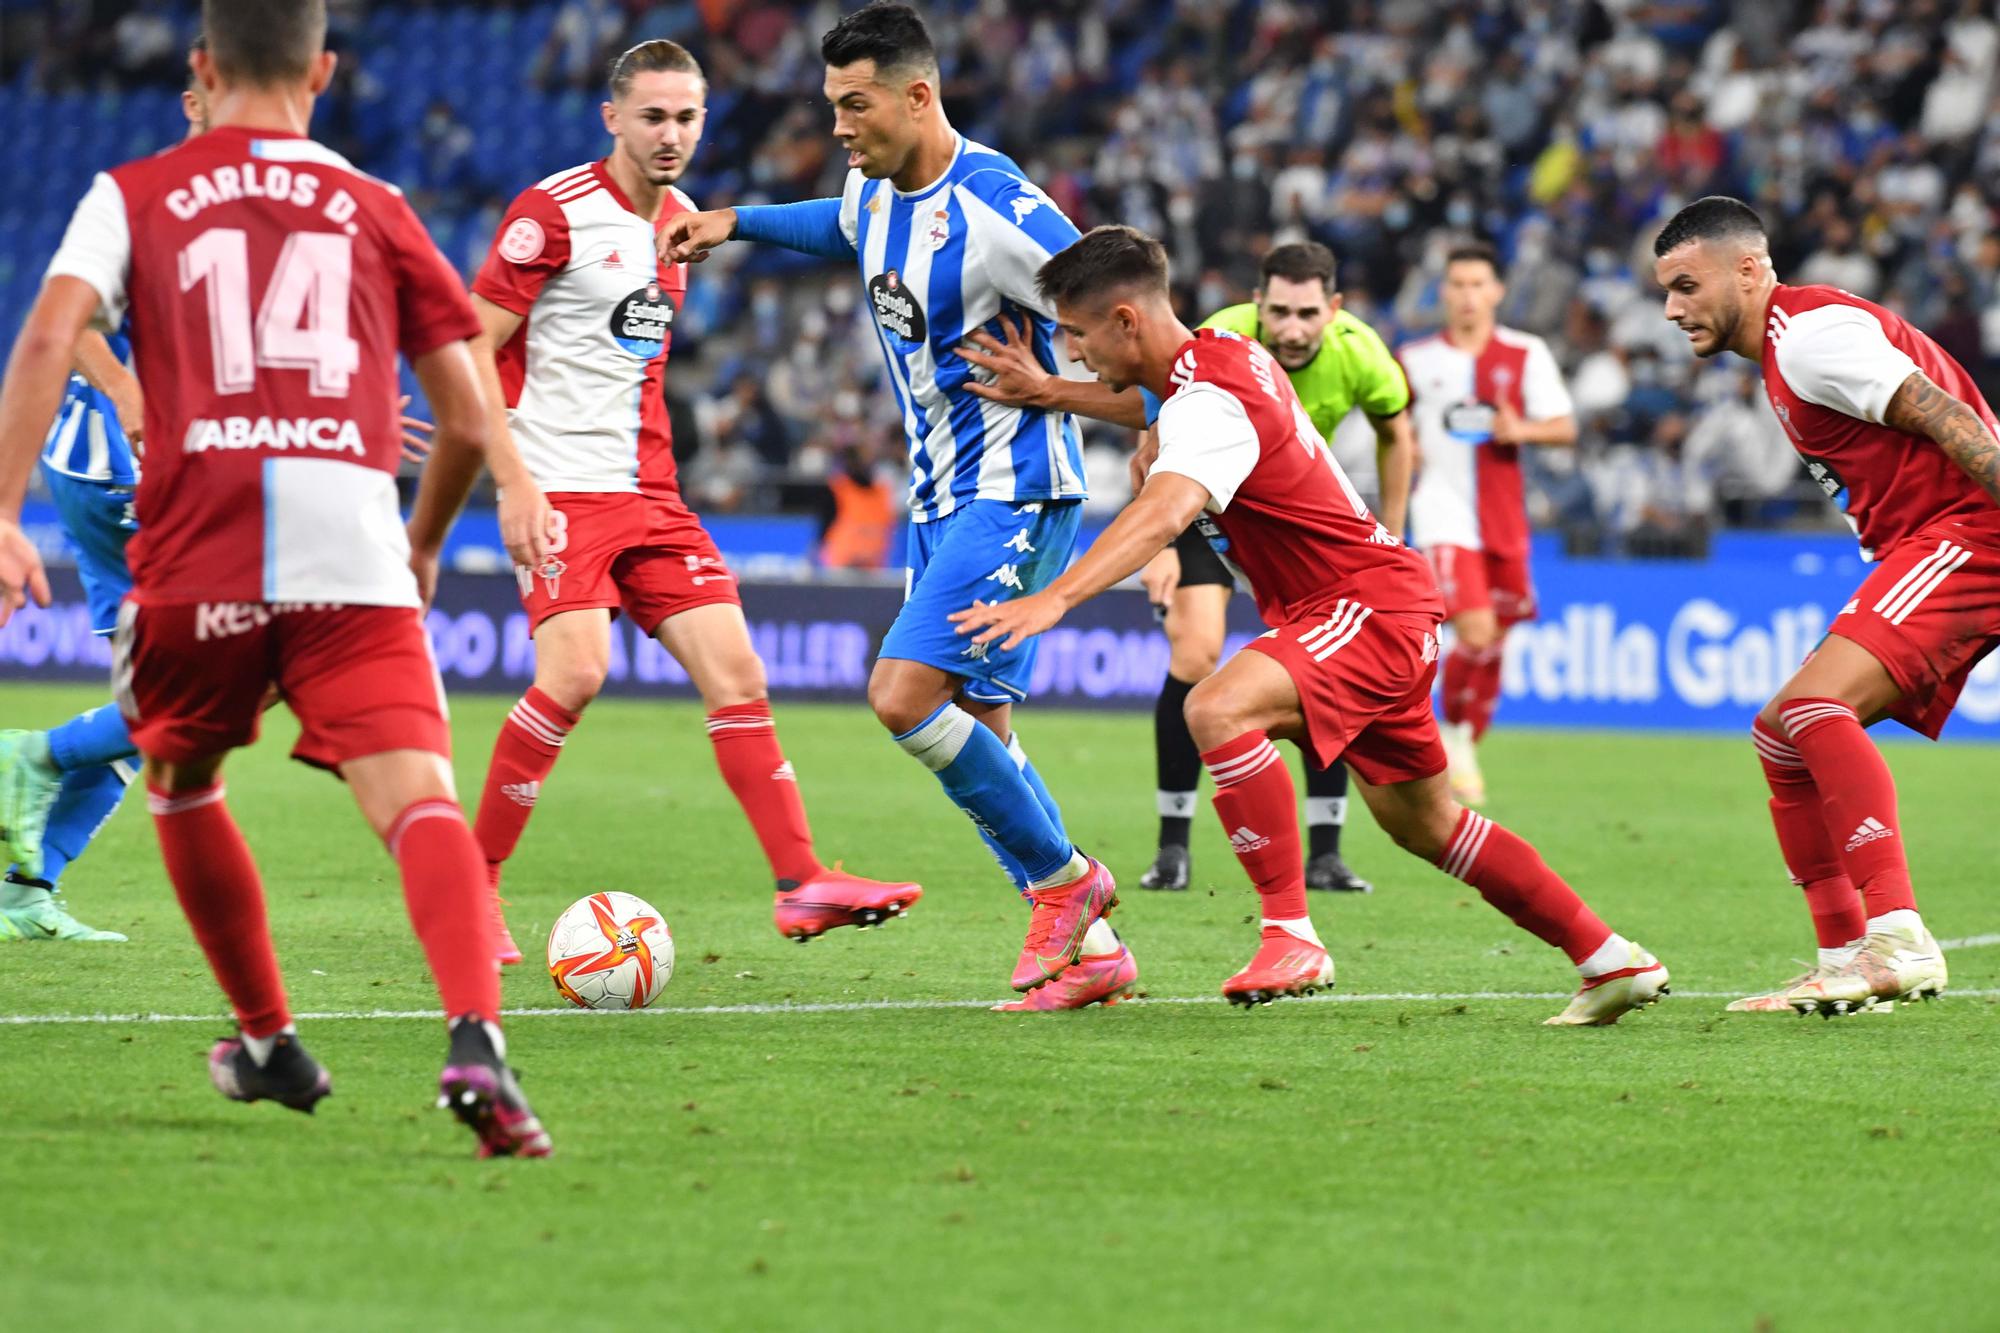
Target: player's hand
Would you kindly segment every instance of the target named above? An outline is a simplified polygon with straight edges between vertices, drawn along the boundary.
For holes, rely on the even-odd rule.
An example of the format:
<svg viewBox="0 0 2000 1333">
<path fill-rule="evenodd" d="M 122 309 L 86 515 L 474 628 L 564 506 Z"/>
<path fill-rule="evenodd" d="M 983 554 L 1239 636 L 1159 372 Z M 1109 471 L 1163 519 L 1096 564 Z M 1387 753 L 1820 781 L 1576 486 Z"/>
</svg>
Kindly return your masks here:
<svg viewBox="0 0 2000 1333">
<path fill-rule="evenodd" d="M 1157 428 L 1150 426 L 1141 432 L 1139 444 L 1129 462 L 1129 468 L 1132 491 L 1135 496 L 1144 489 L 1151 468 L 1157 460 L 1160 448 Z"/>
<path fill-rule="evenodd" d="M 433 445 L 431 437 L 435 430 L 433 423 L 407 415 L 406 410 L 413 399 L 408 395 L 403 395 L 398 402 L 399 419 L 402 458 L 407 461 L 420 464 L 426 461 L 430 455 Z"/>
<path fill-rule="evenodd" d="M 130 387 L 114 391 L 110 395 L 115 415 L 121 431 L 134 451 L 143 455 L 144 420 L 143 415 L 143 397 L 136 387 L 137 381 L 133 379 Z"/>
<path fill-rule="evenodd" d="M 1048 392 L 1053 376 L 1036 360 L 1024 320 L 1018 327 L 1012 318 L 1002 315 L 999 321 L 1005 337 L 997 338 L 983 328 L 973 331 L 957 349 L 962 359 L 993 377 L 990 383 L 975 378 L 967 381 L 965 386 L 974 396 L 1012 406 L 1049 407 Z"/>
<path fill-rule="evenodd" d="M 499 499 L 498 514 L 503 546 L 517 567 L 535 569 L 541 566 L 552 544 L 558 519 L 540 487 L 530 479 L 524 477 L 504 488 Z"/>
<path fill-rule="evenodd" d="M 434 600 L 439 571 L 439 554 L 434 551 L 421 551 L 413 549 L 410 561 L 410 567 L 417 581 L 422 610 L 428 613 Z"/>
<path fill-rule="evenodd" d="M 0 520 L 0 626 L 6 625 L 15 610 L 24 606 L 30 596 L 37 606 L 46 607 L 51 604 L 51 594 L 40 554 L 16 521 Z"/>
<path fill-rule="evenodd" d="M 1161 608 L 1169 606 L 1181 579 L 1181 561 L 1179 552 L 1170 545 L 1161 550 L 1141 571 L 1140 580 L 1150 603 Z"/>
<path fill-rule="evenodd" d="M 1495 406 L 1491 434 L 1491 442 L 1500 445 L 1515 445 L 1523 442 L 1525 423 L 1523 419 L 1509 404 L 1503 402 Z"/>
<path fill-rule="evenodd" d="M 736 229 L 736 214 L 734 208 L 702 212 L 682 213 L 670 218 L 656 240 L 659 258 L 670 263 L 700 263 L 706 259 L 708 251 L 730 240 Z"/>
<path fill-rule="evenodd" d="M 1000 645 L 1002 650 L 1010 650 L 1028 638 L 1046 631 L 1059 623 L 1066 609 L 1060 600 L 1046 590 L 1007 601 L 991 603 L 976 601 L 971 608 L 950 614 L 948 619 L 955 623 L 957 635 L 971 635 L 973 644 L 982 645 L 1004 638 Z"/>
</svg>

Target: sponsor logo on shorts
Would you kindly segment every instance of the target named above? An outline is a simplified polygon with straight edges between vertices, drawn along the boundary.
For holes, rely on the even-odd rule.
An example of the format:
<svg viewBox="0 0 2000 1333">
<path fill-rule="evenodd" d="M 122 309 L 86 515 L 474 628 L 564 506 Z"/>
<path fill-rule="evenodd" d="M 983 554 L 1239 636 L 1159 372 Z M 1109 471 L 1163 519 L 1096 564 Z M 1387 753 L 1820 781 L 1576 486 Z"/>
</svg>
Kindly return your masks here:
<svg viewBox="0 0 2000 1333">
<path fill-rule="evenodd" d="M 230 417 L 219 419 L 200 418 L 190 423 L 183 442 L 183 453 L 195 454 L 212 450 L 310 450 L 329 453 L 348 453 L 365 458 L 366 451 L 358 426 L 353 421 L 330 418 Z"/>
<path fill-rule="evenodd" d="M 268 625 L 276 616 L 333 609 L 330 603 L 271 603 L 225 602 L 221 603 L 199 603 L 196 607 L 196 642 L 213 641 L 237 636 Z"/>
<path fill-rule="evenodd" d="M 1846 844 L 1845 851 L 1852 852 L 1870 843 L 1895 836 L 1894 831 L 1872 816 L 1863 820 Z"/>
<path fill-rule="evenodd" d="M 536 804 L 539 796 L 540 784 L 539 779 L 526 782 L 503 784 L 500 789 L 502 794 L 518 805 L 532 809 Z"/>
<path fill-rule="evenodd" d="M 1018 565 L 1014 563 L 1006 563 L 987 576 L 987 581 L 995 581 L 1006 587 L 1016 590 L 1023 590 L 1025 585 L 1018 572 Z"/>
<path fill-rule="evenodd" d="M 1023 555 L 1034 554 L 1036 549 L 1029 540 L 1029 531 L 1024 526 L 1016 535 L 1003 544 L 1006 548 L 1014 550 Z"/>
<path fill-rule="evenodd" d="M 1261 849 L 1269 844 L 1269 838 L 1244 826 L 1240 826 L 1229 835 L 1231 844 L 1239 854 L 1246 853 Z"/>
</svg>

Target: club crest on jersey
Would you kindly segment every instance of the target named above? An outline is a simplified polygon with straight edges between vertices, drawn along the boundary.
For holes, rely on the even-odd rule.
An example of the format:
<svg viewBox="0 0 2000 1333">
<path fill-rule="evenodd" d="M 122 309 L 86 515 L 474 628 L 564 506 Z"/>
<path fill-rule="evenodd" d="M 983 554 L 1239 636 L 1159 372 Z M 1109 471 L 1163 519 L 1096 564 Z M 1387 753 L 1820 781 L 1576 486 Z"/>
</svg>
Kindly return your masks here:
<svg viewBox="0 0 2000 1333">
<path fill-rule="evenodd" d="M 931 250 L 941 249 L 949 240 L 951 235 L 949 211 L 945 209 L 937 209 L 934 213 L 925 231 L 925 240 Z"/>
<path fill-rule="evenodd" d="M 611 314 L 610 329 L 614 341 L 624 350 L 639 360 L 650 360 L 660 354 L 675 317 L 676 306 L 656 280 L 626 296 L 615 305 Z"/>
<path fill-rule="evenodd" d="M 881 327 L 904 342 L 921 343 L 927 340 L 927 325 L 922 308 L 904 284 L 896 270 L 890 268 L 868 282 L 868 291 L 875 314 Z"/>
</svg>

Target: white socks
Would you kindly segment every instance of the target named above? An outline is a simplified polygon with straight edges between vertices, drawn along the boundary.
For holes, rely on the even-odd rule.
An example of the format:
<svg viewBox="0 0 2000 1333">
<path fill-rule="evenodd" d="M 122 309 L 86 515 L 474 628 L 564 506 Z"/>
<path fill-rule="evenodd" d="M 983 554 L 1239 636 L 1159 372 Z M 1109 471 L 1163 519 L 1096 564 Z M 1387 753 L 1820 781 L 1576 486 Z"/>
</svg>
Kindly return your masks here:
<svg viewBox="0 0 2000 1333">
<path fill-rule="evenodd" d="M 1080 953 L 1085 956 L 1113 955 L 1120 951 L 1122 944 L 1106 919 L 1099 917 L 1091 926 L 1085 936 Z"/>
<path fill-rule="evenodd" d="M 1624 938 L 1614 931 L 1597 950 L 1577 966 L 1578 974 L 1587 979 L 1601 976 L 1633 965 L 1633 946 Z"/>
<path fill-rule="evenodd" d="M 256 1065 L 261 1067 L 266 1064 L 272 1053 L 279 1037 L 289 1035 L 296 1035 L 295 1024 L 288 1024 L 280 1032 L 267 1037 L 253 1037 L 244 1032 L 240 1039 Z"/>
<path fill-rule="evenodd" d="M 1265 928 L 1278 928 L 1298 939 L 1324 949 L 1324 945 L 1317 933 L 1309 917 L 1303 917 L 1289 920 L 1262 919 L 1261 926 Z"/>
<path fill-rule="evenodd" d="M 1041 890 L 1060 885 L 1068 884 L 1080 878 L 1089 871 L 1090 865 L 1088 860 L 1081 852 L 1073 850 L 1071 858 L 1065 866 L 1048 876 L 1032 881 L 1029 887 L 1033 890 Z"/>
<path fill-rule="evenodd" d="M 1896 909 L 1867 920 L 1868 933 L 1891 932 L 1921 940 L 1926 930 L 1919 912 L 1913 909 Z"/>
</svg>

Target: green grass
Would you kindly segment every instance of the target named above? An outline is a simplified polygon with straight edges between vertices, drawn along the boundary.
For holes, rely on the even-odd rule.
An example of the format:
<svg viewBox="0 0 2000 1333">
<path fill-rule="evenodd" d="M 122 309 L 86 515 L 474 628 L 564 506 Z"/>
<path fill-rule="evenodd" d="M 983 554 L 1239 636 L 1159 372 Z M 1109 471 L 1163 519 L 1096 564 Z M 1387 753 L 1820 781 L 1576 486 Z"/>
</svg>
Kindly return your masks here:
<svg viewBox="0 0 2000 1333">
<path fill-rule="evenodd" d="M 1844 1023 L 1731 1017 L 1690 992 L 1736 992 L 1780 981 L 1813 940 L 1773 848 L 1748 740 L 1522 734 L 1501 729 L 1486 750 L 1494 816 L 1535 840 L 1608 919 L 1670 962 L 1680 996 L 1609 1031 L 1548 1030 L 1549 999 L 1282 1004 L 1248 1014 L 1217 1004 L 1132 1005 L 1071 1015 L 998 1016 L 980 1009 L 522 1017 L 511 1024 L 515 1060 L 558 1145 L 549 1162 L 475 1163 L 464 1132 L 426 1105 L 442 1037 L 428 1020 L 316 1020 L 303 1029 L 338 1090 L 313 1119 L 223 1102 L 206 1086 L 202 1057 L 224 1010 L 161 876 L 146 819 L 131 801 L 68 882 L 77 914 L 132 934 L 129 946 L 0 948 L 0 1013 L 215 1013 L 214 1023 L 0 1026 L 0 1214 L 8 1259 L 0 1328 L 942 1328 L 1771 1329 L 2000 1327 L 1996 1007 L 1979 996 Z M 764 870 L 690 707 L 602 702 L 570 745 L 508 878 L 516 932 L 530 947 L 567 902 L 600 887 L 641 893 L 673 923 L 680 967 L 660 1006 L 1001 999 L 1025 916 L 969 828 L 859 708 L 780 709 L 824 852 L 863 872 L 921 878 L 928 896 L 907 922 L 796 947 L 771 930 Z M 278 712 L 265 744 L 232 762 L 230 800 L 263 865 L 294 1003 L 300 1011 L 420 1010 L 434 1003 L 387 861 L 334 781 L 284 760 L 290 721 Z M 1081 840 L 1128 883 L 1118 920 L 1153 996 L 1208 996 L 1250 953 L 1255 902 L 1212 820 L 1197 822 L 1195 892 L 1161 896 L 1132 888 L 1151 847 L 1150 738 L 1142 718 L 1028 713 L 1023 733 Z M 1314 902 L 1347 994 L 1567 991 L 1568 969 L 1454 882 L 1394 850 L 1363 817 L 1349 835 L 1350 860 L 1380 885 L 1372 898 Z M 1930 920 L 1945 937 L 1998 931 L 1990 749 L 1896 746 L 1908 840 Z M 455 700 L 463 779 L 472 791 L 507 701 Z M 9 687 L 0 704 L 11 724 L 44 724 L 95 700 L 90 692 Z M 1964 949 L 1953 960 L 1960 993 L 2000 985 L 2000 949 Z M 542 969 L 507 973 L 510 1006 L 558 1003 Z"/>
</svg>

